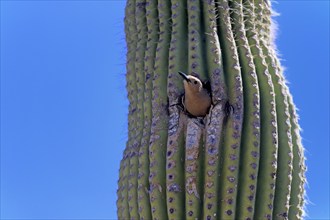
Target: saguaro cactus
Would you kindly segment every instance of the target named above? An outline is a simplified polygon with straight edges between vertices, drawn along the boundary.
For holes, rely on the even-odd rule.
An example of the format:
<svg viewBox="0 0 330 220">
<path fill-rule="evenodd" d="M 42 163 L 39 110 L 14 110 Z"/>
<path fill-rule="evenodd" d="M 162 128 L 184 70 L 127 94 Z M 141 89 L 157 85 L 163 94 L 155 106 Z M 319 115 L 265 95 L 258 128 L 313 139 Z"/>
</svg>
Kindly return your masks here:
<svg viewBox="0 0 330 220">
<path fill-rule="evenodd" d="M 166 0 L 128 0 L 126 8 L 125 25 L 127 48 L 127 87 L 129 102 L 129 134 L 126 148 L 121 161 L 117 195 L 118 219 L 288 219 L 301 219 L 303 215 L 305 172 L 303 149 L 300 136 L 296 110 L 284 78 L 282 69 L 273 44 L 272 33 L 271 6 L 268 0 Z M 183 92 L 182 78 L 177 74 L 180 70 L 211 83 L 212 106 L 208 115 L 203 118 L 188 117 L 180 106 L 180 98 Z"/>
</svg>

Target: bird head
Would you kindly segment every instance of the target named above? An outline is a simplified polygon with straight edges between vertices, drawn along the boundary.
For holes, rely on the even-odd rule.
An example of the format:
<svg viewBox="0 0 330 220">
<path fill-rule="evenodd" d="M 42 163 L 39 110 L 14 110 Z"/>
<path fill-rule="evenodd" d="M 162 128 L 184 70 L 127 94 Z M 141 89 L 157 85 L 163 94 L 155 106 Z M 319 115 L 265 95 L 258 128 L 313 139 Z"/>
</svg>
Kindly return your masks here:
<svg viewBox="0 0 330 220">
<path fill-rule="evenodd" d="M 185 91 L 194 92 L 200 92 L 202 90 L 203 86 L 201 80 L 194 76 L 190 75 L 186 75 L 186 74 L 182 72 L 178 72 L 183 78 Z"/>
</svg>

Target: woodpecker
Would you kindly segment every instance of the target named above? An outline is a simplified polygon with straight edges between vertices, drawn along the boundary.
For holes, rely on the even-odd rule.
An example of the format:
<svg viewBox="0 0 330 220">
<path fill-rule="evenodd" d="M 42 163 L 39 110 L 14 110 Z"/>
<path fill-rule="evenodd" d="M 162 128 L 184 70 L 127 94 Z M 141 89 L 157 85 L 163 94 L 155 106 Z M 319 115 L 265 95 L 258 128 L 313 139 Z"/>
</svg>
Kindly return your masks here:
<svg viewBox="0 0 330 220">
<path fill-rule="evenodd" d="M 210 86 L 206 83 L 202 83 L 201 80 L 194 76 L 190 75 L 186 75 L 186 74 L 182 72 L 178 72 L 183 78 L 184 88 L 185 92 L 183 96 L 182 97 L 182 103 L 185 110 L 186 111 L 191 115 L 195 117 L 204 117 L 208 112 L 211 105 Z"/>
</svg>

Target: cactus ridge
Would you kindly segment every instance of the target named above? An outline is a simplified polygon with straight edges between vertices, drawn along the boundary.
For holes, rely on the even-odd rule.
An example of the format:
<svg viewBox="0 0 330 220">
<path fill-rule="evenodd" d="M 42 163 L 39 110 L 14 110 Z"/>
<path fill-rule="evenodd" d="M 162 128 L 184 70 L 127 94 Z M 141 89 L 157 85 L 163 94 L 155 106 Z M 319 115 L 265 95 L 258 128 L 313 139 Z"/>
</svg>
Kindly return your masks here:
<svg viewBox="0 0 330 220">
<path fill-rule="evenodd" d="M 228 98 L 228 103 L 227 116 L 224 122 L 224 139 L 220 147 L 220 177 L 223 181 L 220 181 L 220 194 L 219 219 L 235 219 L 236 200 L 237 192 L 239 162 L 241 137 L 243 118 L 243 92 L 241 72 L 237 49 L 231 24 L 230 9 L 228 1 L 221 1 L 216 4 L 219 14 L 218 22 L 219 28 L 218 34 L 220 41 L 220 46 L 223 51 L 223 61 Z"/>
<path fill-rule="evenodd" d="M 149 192 L 148 194 L 149 186 L 149 144 L 151 131 L 152 107 L 151 99 L 152 93 L 152 86 L 153 70 L 155 61 L 156 47 L 154 40 L 158 38 L 157 13 L 155 9 L 158 3 L 154 1 L 146 1 L 139 4 L 145 4 L 145 13 L 146 19 L 144 22 L 143 19 L 141 25 L 147 28 L 144 33 L 147 37 L 143 36 L 143 34 L 139 37 L 147 40 L 144 57 L 143 58 L 145 62 L 144 67 L 144 75 L 143 82 L 145 83 L 144 98 L 144 123 L 141 144 L 139 151 L 138 182 L 138 203 L 139 213 L 140 219 L 151 219 L 151 207 L 149 199 Z M 140 14 L 141 18 L 144 17 Z"/>
<path fill-rule="evenodd" d="M 245 23 L 248 27 L 247 33 L 248 39 L 253 56 L 256 68 L 260 91 L 260 116 L 261 120 L 260 133 L 260 152 L 259 167 L 263 167 L 259 170 L 258 175 L 257 194 L 255 207 L 256 207 L 254 218 L 258 219 L 261 218 L 273 218 L 272 214 L 274 203 L 274 198 L 276 179 L 277 164 L 278 144 L 278 133 L 276 113 L 275 94 L 271 76 L 269 73 L 268 67 L 260 43 L 259 35 L 254 21 L 256 18 L 256 7 L 251 4 L 246 5 L 246 14 L 247 18 Z"/>
<path fill-rule="evenodd" d="M 207 219 L 302 219 L 304 215 L 306 170 L 303 148 L 300 133 L 296 108 L 284 78 L 283 72 L 273 40 L 273 26 L 271 4 L 269 0 L 186 0 L 127 0 L 125 12 L 125 29 L 127 45 L 127 90 L 129 102 L 128 128 L 128 139 L 120 165 L 117 194 L 117 211 L 118 219 Z M 208 114 L 203 118 L 194 118 L 186 115 L 180 105 L 182 95 L 184 91 L 183 84 L 178 71 L 197 76 L 204 82 L 209 81 L 211 86 L 212 105 Z"/>
<path fill-rule="evenodd" d="M 257 180 L 259 166 L 260 144 L 260 101 L 259 86 L 252 54 L 246 35 L 243 12 L 242 0 L 231 1 L 231 7 L 233 8 L 232 17 L 233 22 L 232 26 L 236 33 L 235 40 L 237 45 L 243 80 L 244 96 L 244 116 L 242 136 L 241 151 L 240 155 L 241 159 L 239 166 L 239 181 L 237 199 L 237 204 L 236 215 L 237 219 L 249 218 L 253 220 Z"/>
<path fill-rule="evenodd" d="M 129 201 L 132 200 L 129 194 L 129 189 L 131 184 L 129 180 L 130 180 L 130 160 L 132 153 L 132 142 L 135 135 L 134 126 L 135 128 L 136 106 L 136 101 L 137 99 L 136 94 L 137 90 L 137 86 L 134 82 L 136 77 L 135 74 L 135 57 L 136 39 L 129 37 L 131 33 L 135 32 L 135 3 L 136 2 L 132 1 L 127 4 L 126 8 L 125 27 L 126 34 L 127 38 L 127 66 L 126 64 L 127 72 L 126 76 L 127 82 L 127 88 L 129 103 L 129 116 L 128 120 L 129 128 L 127 146 L 124 152 L 123 161 L 123 166 L 120 174 L 121 178 L 119 182 L 122 182 L 121 197 L 121 206 L 119 206 L 117 211 L 118 215 L 122 215 L 122 219 L 129 219 L 131 215 L 129 205 Z"/>
<path fill-rule="evenodd" d="M 130 162 L 129 183 L 129 198 L 131 198 L 129 201 L 129 207 L 130 215 L 135 216 L 139 216 L 139 209 L 138 205 L 137 200 L 142 200 L 141 195 L 137 192 L 142 190 L 141 189 L 138 184 L 138 180 L 140 177 L 138 170 L 139 170 L 139 158 L 141 157 L 139 153 L 141 145 L 141 141 L 143 133 L 144 119 L 144 89 L 145 85 L 144 64 L 144 56 L 145 52 L 146 42 L 145 36 L 147 32 L 145 22 L 145 0 L 137 0 L 135 3 L 135 24 L 137 33 L 136 54 L 135 59 L 134 70 L 136 78 L 136 84 L 137 88 L 136 95 L 136 112 L 135 131 L 135 135 L 132 141 Z"/>
<path fill-rule="evenodd" d="M 149 180 L 150 185 L 149 194 L 151 206 L 152 218 L 155 219 L 167 219 L 166 196 L 166 173 L 165 169 L 166 163 L 166 149 L 168 121 L 167 85 L 168 67 L 168 57 L 169 51 L 168 46 L 170 42 L 170 33 L 171 27 L 169 22 L 170 20 L 170 2 L 163 0 L 158 0 L 158 16 L 159 36 L 156 50 L 154 71 L 152 95 L 152 114 L 151 135 L 149 147 L 149 158 L 150 162 L 149 169 L 150 169 Z"/>
<path fill-rule="evenodd" d="M 131 127 L 138 128 L 129 131 L 129 136 L 128 147 L 130 151 L 128 157 L 129 163 L 128 180 L 128 202 L 129 216 L 138 216 L 138 207 L 135 201 L 136 201 L 138 197 L 137 190 L 137 181 L 138 177 L 137 173 L 138 167 L 138 156 L 140 144 L 138 140 L 140 138 L 143 119 L 141 116 L 141 112 L 143 112 L 143 105 L 139 104 L 138 101 L 141 100 L 141 94 L 143 94 L 143 86 L 141 89 L 140 84 L 135 84 L 134 88 L 129 95 L 129 98 L 132 106 L 131 111 L 132 116 Z M 128 68 L 132 76 L 129 78 L 139 81 L 143 72 L 141 72 L 141 63 L 137 56 L 144 52 L 134 50 L 132 54 L 127 57 L 129 57 Z M 134 32 L 139 28 L 137 24 L 139 22 L 134 18 L 137 11 L 135 6 L 136 2 L 132 2 L 132 6 L 129 12 L 130 16 L 126 18 L 130 21 L 129 32 Z M 141 41 L 138 39 L 133 39 L 128 42 L 129 46 L 128 47 L 132 46 L 134 49 L 141 45 Z"/>
<path fill-rule="evenodd" d="M 291 127 L 288 100 L 286 86 L 282 80 L 279 75 L 281 70 L 276 66 L 274 54 L 272 50 L 261 41 L 263 49 L 269 69 L 273 81 L 275 94 L 276 103 L 276 110 L 278 125 L 278 165 L 276 179 L 276 183 L 273 216 L 281 216 L 288 217 L 290 194 L 291 190 L 292 174 L 292 162 L 293 158 L 292 149 L 292 142 Z"/>
<path fill-rule="evenodd" d="M 186 219 L 193 219 L 200 218 L 202 213 L 202 202 L 204 175 L 202 175 L 203 171 L 203 163 L 204 159 L 203 148 L 205 126 L 198 120 L 191 118 L 189 118 L 187 122 L 186 138 L 185 143 L 185 203 L 186 209 L 185 211 Z M 197 77 L 204 81 L 207 80 L 207 74 L 205 70 L 204 47 L 203 35 L 202 12 L 201 1 L 187 1 L 188 35 L 187 42 L 188 40 L 188 73 Z"/>
<path fill-rule="evenodd" d="M 217 219 L 218 214 L 219 194 L 219 186 L 220 164 L 219 160 L 220 154 L 220 144 L 223 138 L 223 124 L 225 117 L 224 108 L 228 98 L 227 97 L 226 85 L 224 79 L 224 72 L 222 62 L 222 56 L 219 42 L 217 20 L 217 9 L 214 1 L 202 1 L 203 5 L 203 21 L 205 29 L 205 43 L 206 67 L 212 90 L 212 101 L 214 105 L 211 109 L 208 117 L 204 134 L 205 151 L 204 155 L 204 183 L 203 210 L 202 219 Z M 216 138 L 220 134 L 220 138 Z"/>
<path fill-rule="evenodd" d="M 292 133 L 293 153 L 293 172 L 292 179 L 292 183 L 290 199 L 290 203 L 289 218 L 294 220 L 294 218 L 301 219 L 305 214 L 304 207 L 305 203 L 304 201 L 305 191 L 304 187 L 306 180 L 305 173 L 307 169 L 305 163 L 305 159 L 303 158 L 304 152 L 304 147 L 303 149 L 300 133 L 300 128 L 298 122 L 298 118 L 295 106 L 293 102 L 292 97 L 288 91 L 289 96 L 288 98 L 290 115 L 291 115 Z"/>
<path fill-rule="evenodd" d="M 187 35 L 186 7 L 186 2 L 177 0 L 171 0 L 171 40 L 169 46 L 169 63 L 167 90 L 169 102 L 169 116 L 168 135 L 166 157 L 166 193 L 167 213 L 169 219 L 185 219 L 185 176 L 183 159 L 185 156 L 185 144 L 184 135 L 186 119 L 185 115 L 180 111 L 179 106 L 180 99 L 183 87 L 182 82 L 177 79 L 178 71 L 187 72 L 188 65 L 186 57 L 186 52 L 188 45 L 186 41 Z"/>
</svg>

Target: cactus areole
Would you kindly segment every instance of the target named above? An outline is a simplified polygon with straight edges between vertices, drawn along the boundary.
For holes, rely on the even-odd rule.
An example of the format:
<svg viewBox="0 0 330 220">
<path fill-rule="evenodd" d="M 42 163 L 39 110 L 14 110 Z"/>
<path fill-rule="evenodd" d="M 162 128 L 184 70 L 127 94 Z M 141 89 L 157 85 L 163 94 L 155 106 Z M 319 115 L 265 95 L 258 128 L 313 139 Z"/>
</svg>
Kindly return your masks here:
<svg viewBox="0 0 330 220">
<path fill-rule="evenodd" d="M 305 165 L 296 109 L 285 81 L 282 68 L 273 43 L 271 3 L 267 0 L 128 0 L 126 5 L 125 26 L 127 49 L 127 89 L 129 102 L 128 129 L 128 141 L 121 160 L 117 196 L 117 211 L 118 219 L 156 219 L 160 220 L 173 219 L 177 220 L 188 219 L 302 219 L 304 214 L 304 201 Z M 184 92 L 184 86 L 180 71 L 196 77 L 202 81 L 210 81 L 212 105 L 204 117 L 190 117 L 178 104 Z"/>
</svg>

